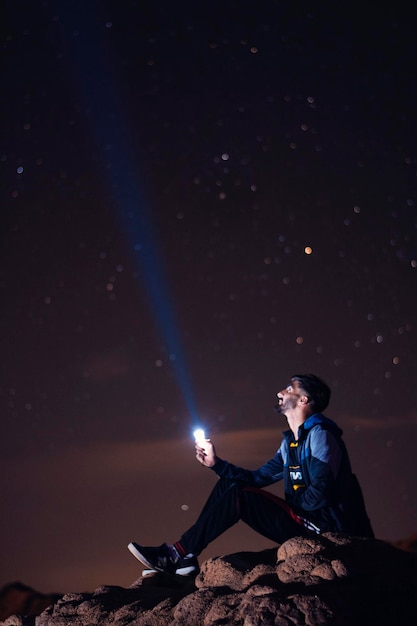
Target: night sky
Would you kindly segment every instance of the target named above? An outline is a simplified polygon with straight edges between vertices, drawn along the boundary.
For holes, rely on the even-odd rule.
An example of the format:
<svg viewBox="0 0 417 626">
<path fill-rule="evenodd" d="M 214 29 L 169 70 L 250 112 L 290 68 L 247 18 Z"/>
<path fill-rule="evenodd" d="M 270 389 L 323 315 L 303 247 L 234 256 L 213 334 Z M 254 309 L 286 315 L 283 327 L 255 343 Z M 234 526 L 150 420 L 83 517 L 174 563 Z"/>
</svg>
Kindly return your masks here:
<svg viewBox="0 0 417 626">
<path fill-rule="evenodd" d="M 125 546 L 133 540 L 149 546 L 175 540 L 194 520 L 216 477 L 195 461 L 191 427 L 203 424 L 222 458 L 254 469 L 275 454 L 287 424 L 274 410 L 276 395 L 294 373 L 315 372 L 332 386 L 332 400 L 326 413 L 343 428 L 354 468 L 360 479 L 377 538 L 395 541 L 417 531 L 417 375 L 415 362 L 417 345 L 417 23 L 416 10 L 399 1 L 381 9 L 378 3 L 247 1 L 178 2 L 133 0 L 10 0 L 5 3 L 2 74 L 1 221 L 0 291 L 1 295 L 0 464 L 1 487 L 0 586 L 18 579 L 42 591 L 89 591 L 102 584 L 130 585 L 142 571 Z M 201 557 L 272 545 L 240 524 L 212 545 Z"/>
</svg>

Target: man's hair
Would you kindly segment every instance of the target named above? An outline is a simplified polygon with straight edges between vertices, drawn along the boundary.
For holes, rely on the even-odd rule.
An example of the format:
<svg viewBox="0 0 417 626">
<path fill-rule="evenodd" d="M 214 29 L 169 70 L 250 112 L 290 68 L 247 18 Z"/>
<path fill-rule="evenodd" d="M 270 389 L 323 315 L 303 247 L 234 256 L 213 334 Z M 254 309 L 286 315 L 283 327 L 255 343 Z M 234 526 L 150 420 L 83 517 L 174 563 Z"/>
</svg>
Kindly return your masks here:
<svg viewBox="0 0 417 626">
<path fill-rule="evenodd" d="M 290 380 L 298 382 L 300 387 L 304 390 L 309 399 L 312 408 L 314 412 L 321 412 L 325 410 L 329 403 L 331 394 L 331 390 L 325 382 L 313 374 L 305 374 L 301 375 L 294 375 Z"/>
</svg>

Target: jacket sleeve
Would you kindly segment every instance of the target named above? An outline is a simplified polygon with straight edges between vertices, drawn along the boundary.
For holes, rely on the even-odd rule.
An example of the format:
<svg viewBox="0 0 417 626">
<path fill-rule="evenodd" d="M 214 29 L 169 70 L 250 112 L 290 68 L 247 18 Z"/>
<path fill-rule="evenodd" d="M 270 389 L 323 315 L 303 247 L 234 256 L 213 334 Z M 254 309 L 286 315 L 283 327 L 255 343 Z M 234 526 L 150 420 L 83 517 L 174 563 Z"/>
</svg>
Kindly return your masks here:
<svg viewBox="0 0 417 626">
<path fill-rule="evenodd" d="M 306 484 L 306 488 L 293 493 L 291 499 L 291 505 L 302 511 L 313 511 L 321 508 L 327 506 L 332 498 L 334 489 L 342 458 L 342 451 L 336 437 L 329 431 L 318 427 L 311 432 L 309 449 L 307 453 L 311 456 L 302 464 L 303 468 L 304 480 Z"/>
<path fill-rule="evenodd" d="M 283 463 L 280 450 L 278 450 L 274 457 L 268 461 L 256 470 L 250 470 L 239 467 L 219 458 L 212 469 L 219 477 L 235 481 L 249 486 L 262 487 L 272 484 L 282 479 L 283 475 Z"/>
</svg>

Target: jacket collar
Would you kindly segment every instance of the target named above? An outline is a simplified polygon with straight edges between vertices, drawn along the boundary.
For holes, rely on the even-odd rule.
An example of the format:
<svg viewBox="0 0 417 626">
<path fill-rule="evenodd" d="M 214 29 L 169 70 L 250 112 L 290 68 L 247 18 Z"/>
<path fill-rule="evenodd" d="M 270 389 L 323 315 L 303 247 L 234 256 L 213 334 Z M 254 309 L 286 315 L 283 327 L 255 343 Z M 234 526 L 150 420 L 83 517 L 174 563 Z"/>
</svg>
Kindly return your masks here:
<svg viewBox="0 0 417 626">
<path fill-rule="evenodd" d="M 306 421 L 300 426 L 298 432 L 298 436 L 299 440 L 304 438 L 312 428 L 320 424 L 324 429 L 332 431 L 335 435 L 341 436 L 343 432 L 341 428 L 332 420 L 320 413 L 314 413 L 308 417 Z M 291 430 L 283 431 L 283 436 L 288 440 L 293 440 L 294 436 Z"/>
</svg>

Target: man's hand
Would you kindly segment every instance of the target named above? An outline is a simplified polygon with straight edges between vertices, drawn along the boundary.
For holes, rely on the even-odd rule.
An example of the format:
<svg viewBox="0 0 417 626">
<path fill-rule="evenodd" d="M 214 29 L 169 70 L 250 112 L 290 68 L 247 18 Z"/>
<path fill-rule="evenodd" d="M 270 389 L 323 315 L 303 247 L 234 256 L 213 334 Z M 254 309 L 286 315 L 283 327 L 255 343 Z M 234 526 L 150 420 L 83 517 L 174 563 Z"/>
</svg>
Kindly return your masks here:
<svg viewBox="0 0 417 626">
<path fill-rule="evenodd" d="M 210 439 L 206 439 L 202 442 L 200 441 L 195 444 L 196 456 L 197 460 L 203 465 L 207 467 L 213 467 L 217 459 L 215 449 L 213 444 Z"/>
</svg>

